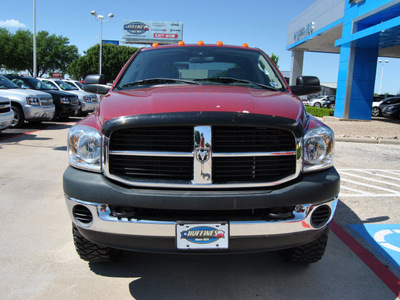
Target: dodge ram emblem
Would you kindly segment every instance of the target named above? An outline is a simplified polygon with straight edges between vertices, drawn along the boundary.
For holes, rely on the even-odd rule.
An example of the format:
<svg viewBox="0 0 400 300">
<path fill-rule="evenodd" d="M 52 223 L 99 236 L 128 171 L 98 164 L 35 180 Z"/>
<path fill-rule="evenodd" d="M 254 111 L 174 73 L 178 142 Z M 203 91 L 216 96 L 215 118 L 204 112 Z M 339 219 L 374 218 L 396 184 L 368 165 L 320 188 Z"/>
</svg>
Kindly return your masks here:
<svg viewBox="0 0 400 300">
<path fill-rule="evenodd" d="M 196 149 L 196 158 L 200 163 L 204 163 L 208 161 L 210 157 L 210 148 L 203 148 L 199 147 L 197 148 Z"/>
</svg>

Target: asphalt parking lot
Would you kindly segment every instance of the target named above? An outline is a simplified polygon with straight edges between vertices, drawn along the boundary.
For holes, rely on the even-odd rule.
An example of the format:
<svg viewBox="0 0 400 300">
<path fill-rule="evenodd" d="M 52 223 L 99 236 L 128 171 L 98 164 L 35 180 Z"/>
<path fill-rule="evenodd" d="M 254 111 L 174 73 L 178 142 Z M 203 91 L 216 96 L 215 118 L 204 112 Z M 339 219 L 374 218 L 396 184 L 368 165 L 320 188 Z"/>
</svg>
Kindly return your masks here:
<svg viewBox="0 0 400 300">
<path fill-rule="evenodd" d="M 400 144 L 359 143 L 339 141 L 336 145 L 336 167 L 342 176 L 342 186 L 339 205 L 332 227 L 326 254 L 320 262 L 307 266 L 289 264 L 282 261 L 277 253 L 204 256 L 124 253 L 119 261 L 113 264 L 88 264 L 78 258 L 73 245 L 70 219 L 65 206 L 62 188 L 62 174 L 67 164 L 66 132 L 78 119 L 63 123 L 44 123 L 34 128 L 0 131 L 0 150 L 2 161 L 0 169 L 0 181 L 3 215 L 0 221 L 0 231 L 3 242 L 0 247 L 1 276 L 0 287 L 2 299 L 107 299 L 211 299 L 339 299 L 394 299 L 399 296 L 400 269 L 396 255 L 396 247 L 400 247 L 400 240 L 395 236 L 400 233 L 398 207 L 400 199 Z M 392 256 L 386 253 L 394 250 Z"/>
</svg>

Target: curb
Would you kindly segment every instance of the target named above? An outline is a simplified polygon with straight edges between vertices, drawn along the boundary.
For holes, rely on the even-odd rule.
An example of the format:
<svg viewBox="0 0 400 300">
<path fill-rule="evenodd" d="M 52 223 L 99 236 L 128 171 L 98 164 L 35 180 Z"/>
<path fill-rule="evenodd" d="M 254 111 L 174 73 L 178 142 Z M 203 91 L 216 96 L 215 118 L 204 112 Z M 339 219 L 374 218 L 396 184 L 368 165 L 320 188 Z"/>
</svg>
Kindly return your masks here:
<svg viewBox="0 0 400 300">
<path fill-rule="evenodd" d="M 381 144 L 385 144 L 400 145 L 400 140 L 396 139 L 382 138 L 371 138 L 353 137 L 335 137 L 335 141 L 340 142 L 347 142 L 362 143 Z"/>
</svg>

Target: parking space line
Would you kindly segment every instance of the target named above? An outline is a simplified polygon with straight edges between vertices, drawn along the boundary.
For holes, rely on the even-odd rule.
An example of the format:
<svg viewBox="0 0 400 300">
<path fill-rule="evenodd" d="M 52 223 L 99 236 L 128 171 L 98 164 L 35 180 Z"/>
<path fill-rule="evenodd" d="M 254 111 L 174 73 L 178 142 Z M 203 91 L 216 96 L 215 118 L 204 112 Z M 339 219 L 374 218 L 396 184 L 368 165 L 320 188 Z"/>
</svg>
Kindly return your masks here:
<svg viewBox="0 0 400 300">
<path fill-rule="evenodd" d="M 345 186 L 344 187 L 342 184 L 341 189 L 344 189 L 355 192 L 355 193 L 359 193 L 361 195 L 365 195 L 369 194 L 365 192 L 364 191 L 352 188 Z M 342 196 L 342 193 L 341 194 Z"/>
<path fill-rule="evenodd" d="M 373 171 L 358 170 L 354 170 L 354 171 L 359 172 L 366 174 L 368 174 L 372 176 L 382 177 L 383 178 L 394 180 L 396 181 L 400 179 L 400 178 L 389 176 L 384 175 L 376 173 L 371 172 Z"/>
<path fill-rule="evenodd" d="M 341 176 L 341 190 L 345 192 L 340 194 L 341 197 L 400 197 L 400 170 L 367 169 L 338 169 L 338 171 Z M 367 192 L 363 187 L 369 188 Z"/>
<path fill-rule="evenodd" d="M 391 186 L 395 186 L 400 187 L 400 184 L 390 183 L 386 182 L 388 181 L 377 180 L 379 179 L 368 178 L 358 175 L 352 174 L 348 172 L 343 172 L 342 170 L 341 174 L 346 174 L 346 175 L 362 179 L 379 183 L 386 184 L 390 184 Z M 372 174 L 370 175 L 374 175 L 376 174 Z"/>
<path fill-rule="evenodd" d="M 342 178 L 341 177 L 341 182 L 346 182 L 351 183 L 357 185 L 363 186 L 375 189 L 377 189 L 392 193 L 400 195 L 400 192 L 398 192 L 394 190 L 389 189 L 377 186 L 369 184 L 367 184 L 363 183 L 348 179 Z"/>
</svg>

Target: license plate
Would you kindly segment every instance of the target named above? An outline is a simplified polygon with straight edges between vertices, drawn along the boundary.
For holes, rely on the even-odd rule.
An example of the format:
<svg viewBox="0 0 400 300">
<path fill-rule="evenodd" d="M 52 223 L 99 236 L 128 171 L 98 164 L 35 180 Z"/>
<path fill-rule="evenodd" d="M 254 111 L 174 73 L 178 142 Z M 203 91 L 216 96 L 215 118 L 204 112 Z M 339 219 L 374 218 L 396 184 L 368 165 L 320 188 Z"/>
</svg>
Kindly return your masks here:
<svg viewBox="0 0 400 300">
<path fill-rule="evenodd" d="M 176 227 L 176 234 L 177 248 L 182 250 L 201 249 L 228 249 L 229 233 L 229 226 L 228 222 L 204 223 L 177 222 Z"/>
</svg>

